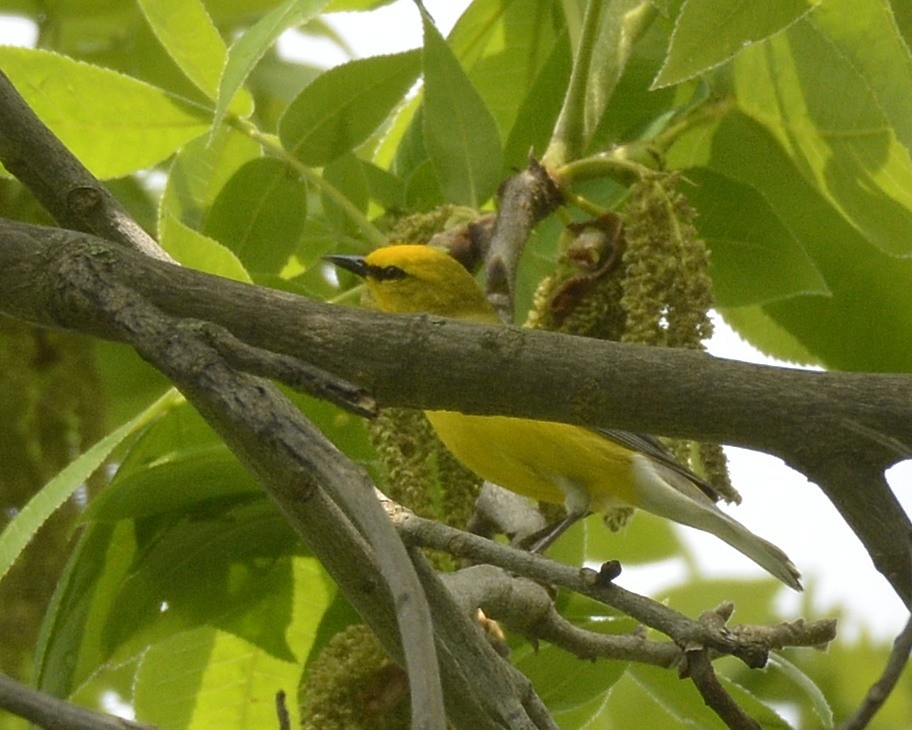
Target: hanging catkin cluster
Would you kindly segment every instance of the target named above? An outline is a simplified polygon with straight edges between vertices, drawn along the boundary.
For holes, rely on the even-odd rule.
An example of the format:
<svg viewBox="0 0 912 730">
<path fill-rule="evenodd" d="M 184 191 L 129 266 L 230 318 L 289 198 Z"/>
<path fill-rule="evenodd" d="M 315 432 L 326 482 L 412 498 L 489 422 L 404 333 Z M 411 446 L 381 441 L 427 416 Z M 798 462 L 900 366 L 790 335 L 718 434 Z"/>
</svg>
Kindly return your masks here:
<svg viewBox="0 0 912 730">
<path fill-rule="evenodd" d="M 384 487 L 390 497 L 420 515 L 463 529 L 468 525 L 482 481 L 457 462 L 439 440 L 422 412 L 409 409 L 388 408 L 368 424 L 368 433 L 386 476 Z M 392 240 L 404 240 L 415 243 L 426 242 L 442 229 L 465 217 L 465 209 L 442 206 L 434 211 L 407 217 L 397 222 L 390 234 Z M 437 568 L 452 568 L 446 555 L 430 555 Z"/>
<path fill-rule="evenodd" d="M 404 671 L 389 660 L 379 643 L 368 627 L 361 623 L 348 627 L 331 638 L 303 675 L 298 695 L 303 730 L 396 730 L 409 727 L 408 681 Z"/>
<path fill-rule="evenodd" d="M 707 251 L 694 226 L 695 213 L 679 189 L 677 176 L 657 175 L 644 178 L 632 186 L 628 203 L 619 213 L 568 226 L 563 242 L 564 253 L 556 271 L 539 285 L 527 325 L 598 338 L 649 345 L 702 349 L 704 340 L 712 335 L 712 324 L 707 314 L 713 303 Z M 677 442 L 670 444 L 677 457 L 701 471 L 728 501 L 740 501 L 728 477 L 724 453 L 718 445 Z M 619 513 L 608 520 L 610 528 L 623 524 L 627 515 Z"/>
<path fill-rule="evenodd" d="M 652 345 L 702 349 L 702 343 L 712 335 L 712 326 L 708 313 L 713 303 L 711 278 L 708 273 L 708 253 L 693 224 L 695 212 L 678 189 L 674 177 L 649 177 L 635 184 L 631 191 L 631 198 L 623 213 L 626 246 L 623 256 L 624 273 L 621 306 L 626 315 L 626 326 L 621 341 Z"/>
<path fill-rule="evenodd" d="M 440 520 L 455 527 L 465 528 L 471 515 L 480 485 L 480 480 L 457 462 L 439 440 L 422 412 L 409 409 L 391 408 L 385 410 L 369 424 L 369 436 L 387 475 L 386 485 L 390 497 L 422 516 Z"/>
</svg>

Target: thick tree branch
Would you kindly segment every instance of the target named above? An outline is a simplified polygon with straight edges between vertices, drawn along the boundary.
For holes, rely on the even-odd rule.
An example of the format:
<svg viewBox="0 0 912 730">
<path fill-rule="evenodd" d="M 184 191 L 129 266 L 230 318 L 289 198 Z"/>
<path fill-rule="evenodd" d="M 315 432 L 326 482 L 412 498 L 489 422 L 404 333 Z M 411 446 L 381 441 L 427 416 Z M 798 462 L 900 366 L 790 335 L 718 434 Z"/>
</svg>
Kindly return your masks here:
<svg viewBox="0 0 912 730">
<path fill-rule="evenodd" d="M 24 101 L 5 74 L 0 71 L 0 157 L 6 169 L 26 185 L 49 213 L 65 228 L 86 232 L 133 247 L 147 255 L 160 260 L 173 260 L 131 217 L 116 198 L 91 174 L 44 124 Z"/>
<path fill-rule="evenodd" d="M 71 293 L 86 298 L 110 327 L 121 330 L 121 338 L 172 378 L 252 471 L 261 477 L 264 487 L 303 538 L 325 562 L 343 572 L 356 564 L 364 571 L 374 561 L 392 596 L 378 596 L 373 605 L 361 604 L 357 595 L 351 602 L 371 613 L 364 618 L 376 628 L 387 629 L 380 637 L 395 656 L 400 650 L 410 677 L 413 727 L 436 728 L 446 724 L 432 621 L 425 597 L 403 546 L 367 490 L 352 488 L 359 480 L 338 481 L 340 474 L 318 460 L 321 442 L 333 456 L 328 461 L 346 461 L 273 386 L 231 369 L 199 332 L 180 331 L 179 324 L 145 300 L 137 299 L 113 282 L 94 288 L 91 272 L 86 272 L 85 289 Z M 30 109 L 7 78 L 0 72 L 0 161 L 23 182 L 62 225 L 103 236 L 148 260 L 173 261 Z M 370 413 L 374 402 L 337 379 L 316 378 L 313 367 L 296 367 L 287 359 L 272 360 L 270 375 L 280 371 L 301 383 L 318 383 L 333 399 Z M 288 420 L 282 425 L 302 437 L 295 443 L 303 452 L 273 454 L 273 462 L 257 448 L 256 431 L 271 414 L 284 412 Z M 326 518 L 338 504 L 354 524 L 338 518 L 329 525 L 295 518 L 300 508 L 299 487 L 314 493 L 316 502 L 325 501 Z M 258 373 L 266 366 L 246 348 L 225 334 L 218 339 L 223 353 L 226 349 Z M 375 576 L 369 571 L 356 580 L 335 576 L 341 587 L 358 594 Z M 392 599 L 399 632 L 384 624 L 383 604 Z M 208 373 L 198 371 L 199 363 L 185 357 L 189 351 L 211 361 Z M 339 529 L 338 542 L 319 543 L 334 528 Z M 248 415 L 231 409 L 239 404 L 261 409 Z M 17 283 L 19 295 L 41 279 Z M 328 489 L 336 504 L 325 497 L 315 484 Z M 340 546 L 348 546 L 347 562 L 341 559 Z M 210 378 L 213 372 L 222 372 L 222 378 Z"/>
<path fill-rule="evenodd" d="M 883 478 L 884 469 L 912 453 L 912 379 L 908 375 L 810 372 L 723 360 L 699 352 L 628 345 L 511 327 L 494 327 L 425 316 L 397 316 L 333 306 L 184 269 L 123 250 L 101 240 L 64 231 L 0 222 L 0 311 L 40 324 L 69 328 L 113 340 L 124 335 L 101 320 L 92 302 L 68 296 L 87 269 L 175 317 L 216 324 L 247 345 L 295 358 L 366 388 L 381 404 L 525 416 L 742 445 L 777 455 L 819 484 L 866 546 L 875 564 L 907 604 L 912 596 L 912 565 L 909 548 L 912 525 Z"/>
</svg>

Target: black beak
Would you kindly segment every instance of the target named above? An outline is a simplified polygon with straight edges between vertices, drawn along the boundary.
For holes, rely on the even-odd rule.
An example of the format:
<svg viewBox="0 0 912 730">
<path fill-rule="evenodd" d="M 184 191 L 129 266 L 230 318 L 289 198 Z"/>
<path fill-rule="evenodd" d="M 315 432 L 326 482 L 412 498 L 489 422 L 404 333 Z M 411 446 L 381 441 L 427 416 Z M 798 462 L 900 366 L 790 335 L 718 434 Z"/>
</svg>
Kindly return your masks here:
<svg viewBox="0 0 912 730">
<path fill-rule="evenodd" d="M 341 268 L 349 271 L 361 277 L 365 277 L 368 272 L 368 266 L 365 264 L 364 257 L 355 255 L 326 255 L 321 258 Z"/>
</svg>

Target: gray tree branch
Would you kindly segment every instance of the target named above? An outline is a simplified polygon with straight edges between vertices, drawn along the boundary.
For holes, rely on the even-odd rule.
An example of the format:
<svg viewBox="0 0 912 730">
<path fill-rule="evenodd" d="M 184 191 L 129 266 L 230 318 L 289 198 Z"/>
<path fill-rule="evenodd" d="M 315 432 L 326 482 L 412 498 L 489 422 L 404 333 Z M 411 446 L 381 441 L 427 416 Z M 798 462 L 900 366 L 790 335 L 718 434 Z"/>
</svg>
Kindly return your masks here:
<svg viewBox="0 0 912 730">
<path fill-rule="evenodd" d="M 332 453 L 331 463 L 346 461 L 275 387 L 232 369 L 199 334 L 180 329 L 174 318 L 162 313 L 146 300 L 136 299 L 114 281 L 100 282 L 86 269 L 83 284 L 90 288 L 72 294 L 86 297 L 102 319 L 159 369 L 168 374 L 252 471 L 261 478 L 264 488 L 323 562 L 346 572 L 356 566 L 364 573 L 355 580 L 335 576 L 354 604 L 370 614 L 363 617 L 375 628 L 386 629 L 380 637 L 392 654 L 403 659 L 410 676 L 413 727 L 442 728 L 446 723 L 433 626 L 425 597 L 408 555 L 368 489 L 358 489 L 359 480 L 352 477 L 350 465 L 334 469 L 311 455 Z M 32 192 L 61 225 L 103 236 L 118 243 L 117 247 L 153 261 L 172 260 L 30 109 L 4 74 L 0 73 L 0 159 Z M 275 454 L 257 446 L 256 417 L 262 418 L 283 412 L 288 420 L 281 424 L 297 437 L 294 445 L 304 451 L 287 453 L 288 444 L 271 443 Z M 302 510 L 301 492 L 312 492 L 311 508 L 323 502 L 325 519 L 338 504 L 351 520 L 311 521 L 306 518 L 321 510 Z M 389 593 L 375 590 L 372 605 L 365 604 L 361 592 L 379 573 Z M 199 372 L 197 363 L 185 357 L 192 351 L 211 364 L 209 374 Z M 19 281 L 13 289 L 20 295 L 41 279 Z M 235 410 L 242 403 L 262 410 L 245 414 Z M 340 533 L 327 543 L 320 543 L 334 527 Z M 342 546 L 348 546 L 347 561 L 339 561 Z M 395 628 L 384 624 L 391 610 Z M 210 374 L 221 371 L 223 377 L 213 379 Z M 323 497 L 325 488 L 336 502 Z M 302 368 L 292 370 L 299 378 Z M 65 233 L 59 241 L 71 240 Z"/>
<path fill-rule="evenodd" d="M 216 324 L 249 346 L 297 359 L 366 388 L 380 404 L 513 415 L 728 443 L 775 454 L 819 484 L 864 544 L 876 565 L 907 605 L 912 597 L 912 564 L 909 547 L 912 525 L 884 479 L 885 469 L 912 453 L 912 377 L 900 374 L 810 372 L 724 360 L 696 351 L 652 348 L 511 327 L 486 326 L 426 316 L 396 316 L 323 304 L 285 293 L 225 280 L 151 259 L 85 235 L 9 222 L 0 224 L 0 311 L 30 321 L 120 340 L 124 334 L 99 319 L 94 303 L 68 294 L 85 288 L 77 282 L 86 267 L 171 316 Z"/>
<path fill-rule="evenodd" d="M 28 720 L 36 726 L 50 730 L 156 730 L 152 726 L 100 713 L 80 707 L 37 691 L 18 682 L 0 673 L 0 706 L 11 713 Z"/>
</svg>

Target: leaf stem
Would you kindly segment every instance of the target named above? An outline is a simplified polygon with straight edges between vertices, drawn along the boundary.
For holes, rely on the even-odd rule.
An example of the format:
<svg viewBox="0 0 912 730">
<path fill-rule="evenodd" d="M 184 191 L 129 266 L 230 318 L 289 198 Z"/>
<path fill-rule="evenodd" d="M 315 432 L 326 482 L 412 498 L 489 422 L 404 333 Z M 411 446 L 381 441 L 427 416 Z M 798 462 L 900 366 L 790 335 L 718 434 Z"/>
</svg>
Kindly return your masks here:
<svg viewBox="0 0 912 730">
<path fill-rule="evenodd" d="M 548 168 L 558 167 L 581 156 L 592 138 L 637 41 L 649 26 L 657 13 L 650 0 L 591 0 L 587 5 L 570 80 L 560 113 L 542 162 Z"/>
<path fill-rule="evenodd" d="M 249 121 L 232 116 L 228 120 L 230 124 L 259 143 L 263 148 L 285 162 L 307 182 L 320 190 L 336 205 L 341 209 L 360 231 L 366 240 L 374 247 L 386 246 L 388 241 L 385 235 L 340 191 L 322 176 L 287 152 L 274 135 L 266 134 Z"/>
</svg>

